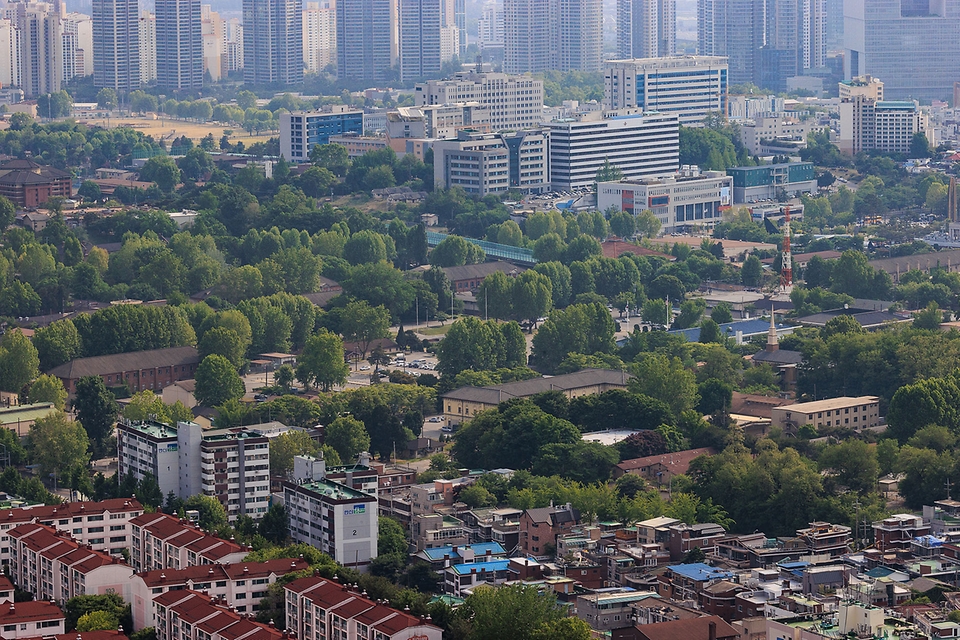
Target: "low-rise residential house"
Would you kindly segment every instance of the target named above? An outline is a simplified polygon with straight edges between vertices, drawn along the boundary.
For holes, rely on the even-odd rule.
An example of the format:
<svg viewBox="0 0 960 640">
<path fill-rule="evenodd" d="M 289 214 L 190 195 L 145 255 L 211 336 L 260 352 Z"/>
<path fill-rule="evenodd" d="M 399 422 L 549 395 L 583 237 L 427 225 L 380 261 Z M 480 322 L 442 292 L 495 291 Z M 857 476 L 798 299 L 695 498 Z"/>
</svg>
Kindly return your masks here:
<svg viewBox="0 0 960 640">
<path fill-rule="evenodd" d="M 488 542 L 461 546 L 453 545 L 425 549 L 416 554 L 416 558 L 428 562 L 435 571 L 439 571 L 456 564 L 460 564 L 481 561 L 485 562 L 504 557 L 508 554 L 501 545 L 495 542 Z"/>
<path fill-rule="evenodd" d="M 203 532 L 194 524 L 164 513 L 152 513 L 139 516 L 131 521 L 130 563 L 136 572 L 164 569 L 177 569 L 206 564 L 229 564 L 243 561 L 249 550 L 234 542 L 221 539 Z"/>
<path fill-rule="evenodd" d="M 908 552 L 912 539 L 932 533 L 930 524 L 925 522 L 922 516 L 907 514 L 894 514 L 878 522 L 873 522 L 874 538 L 874 546 L 882 553 L 897 552 Z"/>
<path fill-rule="evenodd" d="M 378 603 L 344 585 L 318 576 L 297 579 L 284 587 L 285 601 L 286 629 L 299 640 L 398 640 L 442 640 L 442 630 L 427 621 Z"/>
<path fill-rule="evenodd" d="M 27 602 L 12 602 L 0 608 L 0 636 L 7 640 L 16 640 L 39 637 L 48 637 L 65 633 L 65 615 L 56 604 L 45 600 Z"/>
<path fill-rule="evenodd" d="M 245 562 L 230 564 L 216 564 L 200 565 L 177 570 L 173 569 L 152 570 L 136 574 L 131 579 L 131 595 L 130 602 L 135 632 L 147 627 L 153 627 L 157 624 L 154 601 L 158 595 L 171 591 L 191 590 L 202 592 L 216 598 L 223 598 L 242 614 L 258 610 L 261 599 L 265 597 L 266 589 L 280 577 L 288 573 L 305 570 L 310 566 L 301 558 L 297 559 L 279 559 L 262 562 Z"/>
<path fill-rule="evenodd" d="M 20 588 L 31 593 L 37 599 L 63 603 L 76 596 L 116 593 L 125 597 L 129 596 L 129 580 L 132 573 L 131 567 L 116 558 L 101 552 L 92 550 L 71 539 L 68 535 L 41 524 L 29 523 L 13 528 L 8 532 L 11 548 L 10 575 Z"/>
<path fill-rule="evenodd" d="M 475 587 L 481 584 L 498 585 L 511 580 L 510 559 L 503 558 L 487 561 L 455 564 L 444 570 L 444 589 L 446 593 L 458 597 L 464 597 Z"/>
<path fill-rule="evenodd" d="M 691 563 L 693 564 L 671 565 L 658 578 L 658 592 L 661 597 L 682 601 L 688 600 L 697 602 L 700 594 L 706 586 L 722 580 L 730 580 L 735 577 L 732 572 L 702 563 Z"/>
<path fill-rule="evenodd" d="M 824 522 L 812 522 L 808 528 L 797 530 L 797 537 L 806 543 L 810 554 L 827 554 L 833 557 L 844 555 L 849 551 L 852 539 L 850 527 Z"/>
<path fill-rule="evenodd" d="M 568 503 L 564 505 L 530 509 L 525 510 L 520 519 L 520 547 L 524 554 L 538 556 L 552 555 L 556 552 L 558 536 L 571 531 L 575 526 L 580 524 L 580 512 Z"/>
<path fill-rule="evenodd" d="M 155 629 L 158 640 L 282 640 L 284 634 L 275 628 L 255 621 L 246 615 L 238 613 L 223 600 L 219 600 L 192 590 L 176 590 L 161 594 L 155 597 L 156 624 Z"/>
<path fill-rule="evenodd" d="M 669 527 L 669 538 L 668 545 L 670 553 L 670 559 L 674 561 L 682 560 L 686 554 L 698 548 L 706 554 L 712 554 L 716 552 L 716 545 L 718 540 L 727 534 L 721 525 L 713 523 L 693 524 L 679 523 Z"/>
<path fill-rule="evenodd" d="M 699 448 L 665 454 L 650 456 L 622 461 L 613 468 L 613 477 L 618 478 L 628 473 L 638 475 L 650 481 L 660 484 L 668 484 L 674 476 L 686 474 L 693 460 L 702 455 L 712 455 L 716 452 L 710 448 Z"/>
<path fill-rule="evenodd" d="M 612 632 L 611 640 L 691 640 L 695 638 L 699 639 L 720 640 L 740 640 L 740 633 L 733 626 L 716 616 L 703 617 L 661 622 L 647 625 L 629 627 Z M 778 636 L 766 636 L 772 638 Z"/>
<path fill-rule="evenodd" d="M 591 627 L 594 631 L 603 632 L 632 626 L 631 618 L 633 607 L 640 603 L 651 599 L 660 600 L 659 595 L 652 591 L 617 590 L 588 594 L 577 596 L 576 607 L 577 616 Z"/>
<path fill-rule="evenodd" d="M 432 513 L 413 515 L 410 525 L 411 540 L 418 551 L 431 548 L 452 545 L 462 546 L 469 544 L 471 537 L 471 532 L 462 519 L 446 514 Z"/>
</svg>

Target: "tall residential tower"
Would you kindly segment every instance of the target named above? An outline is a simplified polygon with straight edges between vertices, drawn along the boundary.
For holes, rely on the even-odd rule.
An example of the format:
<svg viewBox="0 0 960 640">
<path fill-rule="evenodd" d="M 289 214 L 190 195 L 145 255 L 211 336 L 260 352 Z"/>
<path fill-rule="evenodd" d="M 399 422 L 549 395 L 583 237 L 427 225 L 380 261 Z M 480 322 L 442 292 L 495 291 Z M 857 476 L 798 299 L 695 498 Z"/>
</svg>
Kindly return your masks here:
<svg viewBox="0 0 960 640">
<path fill-rule="evenodd" d="M 302 82 L 304 65 L 303 44 L 303 9 L 301 0 L 243 0 L 243 33 L 244 81 L 250 84 L 298 84 Z"/>
<path fill-rule="evenodd" d="M 99 88 L 109 87 L 121 94 L 137 89 L 141 84 L 139 16 L 138 0 L 92 0 L 94 79 L 94 85 Z"/>
<path fill-rule="evenodd" d="M 337 79 L 379 83 L 396 78 L 393 69 L 398 60 L 398 30 L 397 3 L 393 0 L 336 0 L 337 56 Z"/>
<path fill-rule="evenodd" d="M 158 86 L 171 90 L 200 88 L 203 84 L 203 57 L 201 11 L 200 0 L 156 0 L 156 42 L 157 82 Z"/>
<path fill-rule="evenodd" d="M 620 59 L 663 57 L 675 55 L 676 49 L 676 0 L 617 0 L 617 54 Z"/>
</svg>

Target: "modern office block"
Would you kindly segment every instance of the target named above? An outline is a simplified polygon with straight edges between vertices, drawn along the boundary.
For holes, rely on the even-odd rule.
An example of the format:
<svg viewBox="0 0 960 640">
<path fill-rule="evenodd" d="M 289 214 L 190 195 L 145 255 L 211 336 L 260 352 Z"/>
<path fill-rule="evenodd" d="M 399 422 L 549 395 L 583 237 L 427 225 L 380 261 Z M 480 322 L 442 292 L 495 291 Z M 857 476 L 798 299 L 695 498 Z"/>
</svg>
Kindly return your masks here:
<svg viewBox="0 0 960 640">
<path fill-rule="evenodd" d="M 203 84 L 203 51 L 202 40 L 201 7 L 199 0 L 156 0 L 156 36 L 157 82 L 158 86 L 171 90 L 200 88 Z"/>
<path fill-rule="evenodd" d="M 808 162 L 801 162 L 747 167 L 735 167 L 727 170 L 727 174 L 733 178 L 734 204 L 740 204 L 768 199 L 778 199 L 784 195 L 791 197 L 798 193 L 814 193 L 818 190 L 813 164 Z"/>
<path fill-rule="evenodd" d="M 243 17 L 244 81 L 251 84 L 269 84 L 294 85 L 302 82 L 304 65 L 303 46 L 303 9 L 301 0 L 243 0 Z"/>
<path fill-rule="evenodd" d="M 530 76 L 484 73 L 460 72 L 449 79 L 420 83 L 415 86 L 415 100 L 417 106 L 468 103 L 476 103 L 490 110 L 490 127 L 493 131 L 522 129 L 539 126 L 543 110 L 543 81 Z"/>
<path fill-rule="evenodd" d="M 605 63 L 604 76 L 605 88 L 604 107 L 608 109 L 634 108 L 643 110 L 679 114 L 682 125 L 699 122 L 710 113 L 727 114 L 728 66 L 726 58 L 709 56 L 684 56 L 665 58 L 651 58 L 628 60 L 612 60 Z"/>
<path fill-rule="evenodd" d="M 841 152 L 852 156 L 862 151 L 877 150 L 889 153 L 909 153 L 913 136 L 918 133 L 924 133 L 928 138 L 928 143 L 935 144 L 926 114 L 921 111 L 916 101 L 876 101 L 861 95 L 856 95 L 840 103 L 840 136 L 839 145 Z"/>
<path fill-rule="evenodd" d="M 459 186 L 468 193 L 484 196 L 493 193 L 503 193 L 512 188 L 528 193 L 538 193 L 548 190 L 550 181 L 548 140 L 546 130 L 535 129 L 501 134 L 461 131 L 456 140 L 439 140 L 434 143 L 434 177 L 436 186 L 447 189 Z"/>
<path fill-rule="evenodd" d="M 294 163 L 307 161 L 314 146 L 328 143 L 331 136 L 349 134 L 361 135 L 363 131 L 363 112 L 342 107 L 323 112 L 304 112 L 282 113 L 280 119 L 280 142 L 281 154 L 286 160 Z"/>
<path fill-rule="evenodd" d="M 637 110 L 614 111 L 585 113 L 572 118 L 546 123 L 550 137 L 550 163 L 551 187 L 556 190 L 567 190 L 591 187 L 596 181 L 597 172 L 607 160 L 622 171 L 625 178 L 634 179 L 671 175 L 679 168 L 679 118 L 677 114 L 657 113 L 643 113 Z"/>
<path fill-rule="evenodd" d="M 502 4 L 496 1 L 493 1 L 483 4 L 481 16 L 478 21 L 478 44 L 481 50 L 492 49 L 502 49 L 504 45 L 504 14 Z"/>
<path fill-rule="evenodd" d="M 869 74 L 884 81 L 887 100 L 911 99 L 921 100 L 948 99 L 952 94 L 953 84 L 958 78 L 960 61 L 960 0 L 847 0 L 844 4 L 844 18 L 845 78 Z"/>
<path fill-rule="evenodd" d="M 384 82 L 394 77 L 394 67 L 398 61 L 398 30 L 397 3 L 392 0 L 338 0 L 336 4 L 337 52 L 337 73 L 340 80 L 348 79 L 374 83 Z"/>
<path fill-rule="evenodd" d="M 674 233 L 689 230 L 695 227 L 711 228 L 722 219 L 723 212 L 732 205 L 732 189 L 733 179 L 721 172 L 700 172 L 695 166 L 673 176 L 616 182 L 602 182 L 597 185 L 598 209 L 604 211 L 613 208 L 635 215 L 645 210 L 651 210 L 660 221 L 663 233 Z"/>
<path fill-rule="evenodd" d="M 620 59 L 674 56 L 676 52 L 676 0 L 617 0 L 617 54 Z"/>
</svg>

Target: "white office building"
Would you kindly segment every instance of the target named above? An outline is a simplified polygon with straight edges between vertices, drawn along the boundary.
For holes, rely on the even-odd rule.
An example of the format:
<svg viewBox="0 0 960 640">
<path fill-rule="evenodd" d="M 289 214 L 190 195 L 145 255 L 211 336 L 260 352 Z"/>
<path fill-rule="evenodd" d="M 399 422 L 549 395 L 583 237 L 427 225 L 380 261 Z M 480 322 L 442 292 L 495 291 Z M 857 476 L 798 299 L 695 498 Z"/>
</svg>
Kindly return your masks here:
<svg viewBox="0 0 960 640">
<path fill-rule="evenodd" d="M 22 81 L 22 75 L 20 31 L 10 19 L 0 19 L 0 86 L 20 86 Z"/>
<path fill-rule="evenodd" d="M 303 542 L 316 547 L 345 566 L 364 571 L 373 559 L 377 557 L 378 515 L 378 496 L 353 489 L 347 485 L 327 479 L 324 460 L 305 456 L 296 456 L 294 462 L 294 481 L 283 481 L 284 502 L 289 516 L 289 533 L 294 542 Z"/>
<path fill-rule="evenodd" d="M 434 171 L 435 183 L 438 187 L 447 189 L 458 186 L 467 192 L 481 197 L 493 193 L 503 193 L 512 188 L 518 189 L 525 193 L 540 193 L 548 190 L 550 177 L 548 139 L 546 131 L 541 128 L 500 134 L 461 131 L 456 140 L 439 140 L 434 143 Z"/>
<path fill-rule="evenodd" d="M 664 233 L 674 233 L 701 228 L 711 228 L 722 219 L 722 213 L 732 205 L 732 190 L 733 178 L 721 172 L 701 172 L 695 167 L 685 166 L 681 172 L 667 177 L 599 183 L 597 187 L 598 209 L 602 211 L 614 208 L 636 215 L 645 210 L 651 210 L 659 218 Z"/>
<path fill-rule="evenodd" d="M 605 84 L 604 107 L 608 109 L 636 108 L 646 111 L 654 111 L 679 114 L 681 124 L 697 124 L 709 113 L 727 114 L 728 67 L 727 58 L 716 56 L 678 56 L 667 58 L 653 58 L 607 61 L 604 66 L 604 80 Z"/>
<path fill-rule="evenodd" d="M 92 75 L 94 71 L 93 60 L 93 26 L 91 16 L 74 12 L 63 16 L 63 78 L 65 82 L 69 81 L 78 76 L 82 77 Z"/>
<path fill-rule="evenodd" d="M 475 102 L 490 109 L 490 124 L 493 131 L 522 129 L 540 126 L 543 109 L 543 81 L 526 75 L 509 75 L 501 73 L 459 72 L 449 79 L 418 83 L 415 88 L 416 106 L 452 104 Z"/>
<path fill-rule="evenodd" d="M 679 118 L 677 114 L 661 113 L 642 113 L 638 110 L 591 112 L 545 124 L 549 131 L 550 181 L 554 190 L 566 190 L 593 187 L 597 172 L 607 160 L 622 171 L 625 178 L 634 179 L 672 175 L 679 168 Z"/>
</svg>

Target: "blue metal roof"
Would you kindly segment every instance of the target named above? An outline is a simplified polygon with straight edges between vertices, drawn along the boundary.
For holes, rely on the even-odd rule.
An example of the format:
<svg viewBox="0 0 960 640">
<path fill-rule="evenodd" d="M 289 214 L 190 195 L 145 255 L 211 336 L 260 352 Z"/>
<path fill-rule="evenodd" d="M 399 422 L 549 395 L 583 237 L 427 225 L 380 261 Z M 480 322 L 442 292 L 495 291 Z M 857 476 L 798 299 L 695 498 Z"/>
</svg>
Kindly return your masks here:
<svg viewBox="0 0 960 640">
<path fill-rule="evenodd" d="M 719 327 L 724 334 L 730 337 L 736 336 L 737 332 L 742 332 L 744 339 L 753 336 L 766 334 L 769 329 L 770 324 L 769 319 L 752 319 L 720 324 Z M 668 331 L 671 334 L 682 334 L 689 342 L 698 342 L 700 335 L 700 327 Z M 788 325 L 782 324 L 777 324 L 776 328 L 778 332 L 792 328 Z"/>
<path fill-rule="evenodd" d="M 466 549 L 472 550 L 476 556 L 481 557 L 485 555 L 488 551 L 494 556 L 506 554 L 503 548 L 498 542 L 489 542 L 463 546 L 458 546 L 455 552 L 453 546 L 447 546 L 425 549 L 423 553 L 432 561 L 442 560 L 446 556 L 453 558 L 457 558 L 462 557 L 462 551 Z"/>
<path fill-rule="evenodd" d="M 480 246 L 488 257 L 493 257 L 521 264 L 533 265 L 537 262 L 533 255 L 532 249 L 523 248 L 476 239 L 465 236 L 462 236 L 465 241 Z M 428 245 L 434 247 L 449 236 L 440 232 L 427 231 L 426 234 Z"/>
<path fill-rule="evenodd" d="M 668 569 L 674 573 L 695 581 L 705 581 L 713 579 L 723 579 L 732 578 L 734 574 L 730 572 L 702 563 L 693 563 L 691 564 L 685 564 L 669 566 Z"/>
<path fill-rule="evenodd" d="M 458 575 L 467 575 L 473 572 L 494 572 L 507 571 L 509 564 L 509 559 L 495 560 L 487 562 L 471 563 L 466 563 L 454 565 L 450 568 Z"/>
</svg>

